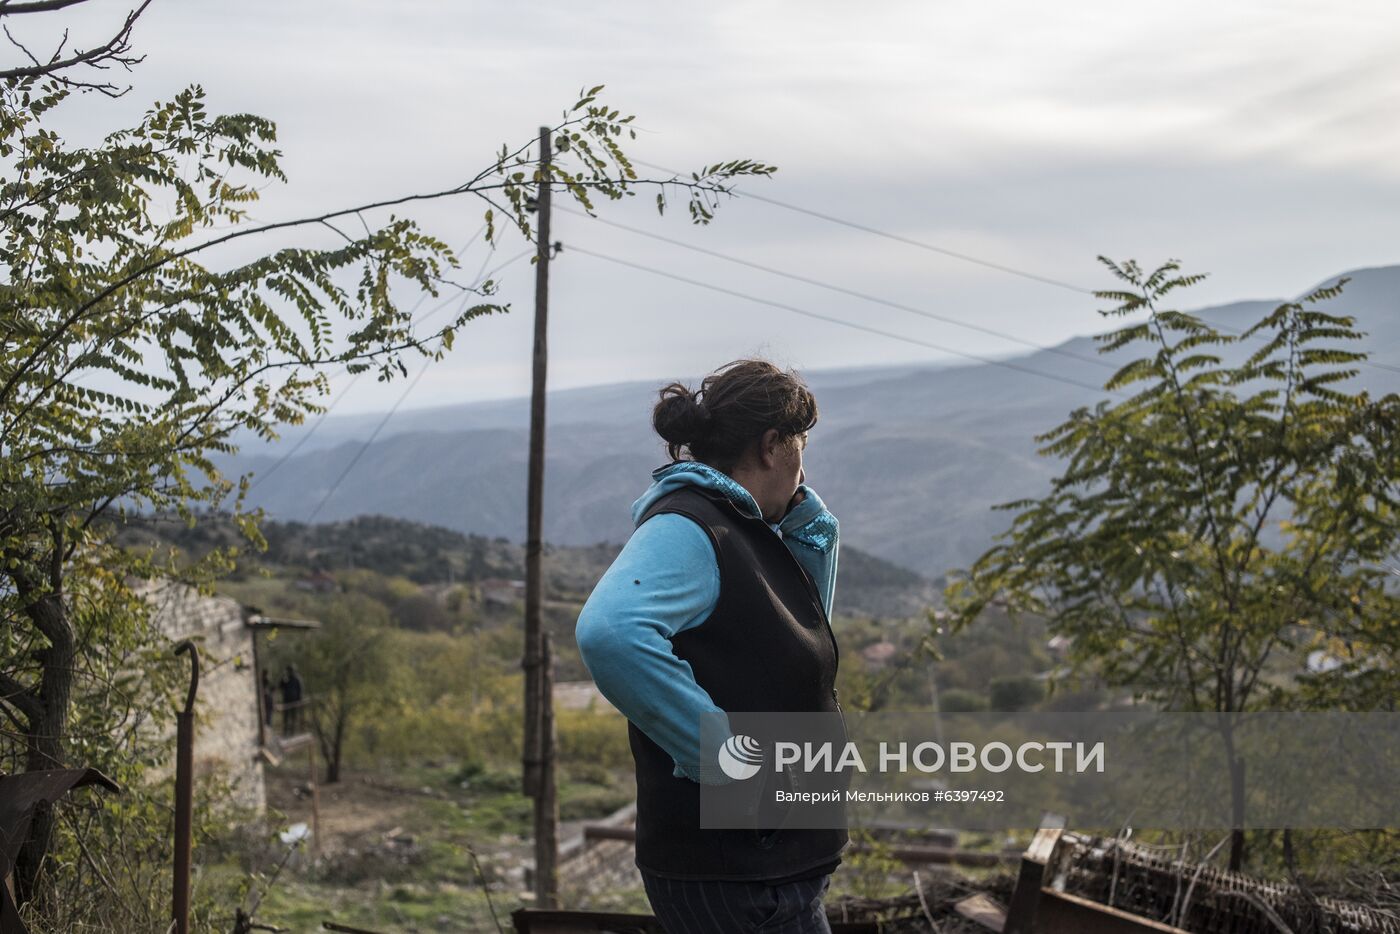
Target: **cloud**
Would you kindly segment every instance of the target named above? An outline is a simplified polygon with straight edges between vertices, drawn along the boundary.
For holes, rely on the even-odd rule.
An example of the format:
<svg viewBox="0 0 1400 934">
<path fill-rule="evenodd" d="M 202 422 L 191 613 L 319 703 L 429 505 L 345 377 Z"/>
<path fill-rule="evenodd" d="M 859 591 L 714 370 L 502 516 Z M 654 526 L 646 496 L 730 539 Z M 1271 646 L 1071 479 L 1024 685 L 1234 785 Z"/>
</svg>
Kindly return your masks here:
<svg viewBox="0 0 1400 934">
<path fill-rule="evenodd" d="M 131 77 L 137 88 L 125 102 L 80 101 L 74 130 L 90 139 L 192 81 L 206 86 L 214 109 L 254 111 L 277 119 L 291 185 L 271 188 L 256 213 L 266 220 L 455 183 L 485 165 L 502 142 L 526 139 L 588 83 L 607 82 L 607 99 L 639 117 L 638 157 L 683 167 L 740 155 L 778 163 L 776 179 L 752 185 L 765 194 L 1052 276 L 1098 285 L 1094 255 L 1136 256 L 1146 262 L 1174 255 L 1214 273 L 1199 300 L 1289 294 L 1344 267 L 1396 262 L 1399 122 L 1392 119 L 1400 69 L 1394 41 L 1400 10 L 1392 5 L 1194 1 L 1156 6 L 1099 0 L 1057 5 L 1027 0 L 987 4 L 901 0 L 856 8 L 832 2 L 714 3 L 678 8 L 627 0 L 598 4 L 303 2 L 183 0 L 153 5 L 135 35 L 148 60 Z M 567 254 L 557 269 L 551 367 L 560 385 L 612 380 L 629 373 L 706 372 L 717 360 L 765 346 L 815 367 L 936 357 L 932 351 L 809 321 Z M 1094 302 L 761 205 L 736 200 L 706 231 L 688 229 L 680 216 L 654 222 L 644 205 L 606 206 L 612 216 L 706 246 L 1006 328 L 1045 343 L 1097 327 Z M 984 354 L 1004 351 L 996 342 L 916 322 L 568 219 L 560 233 L 648 264 Z M 522 265 L 506 277 L 511 316 L 469 323 L 458 351 L 423 380 L 424 399 L 475 398 L 528 384 L 529 276 Z M 412 213 L 454 246 L 479 226 L 483 204 L 461 200 L 422 206 Z M 387 408 L 400 390 L 372 385 L 352 407 Z"/>
</svg>

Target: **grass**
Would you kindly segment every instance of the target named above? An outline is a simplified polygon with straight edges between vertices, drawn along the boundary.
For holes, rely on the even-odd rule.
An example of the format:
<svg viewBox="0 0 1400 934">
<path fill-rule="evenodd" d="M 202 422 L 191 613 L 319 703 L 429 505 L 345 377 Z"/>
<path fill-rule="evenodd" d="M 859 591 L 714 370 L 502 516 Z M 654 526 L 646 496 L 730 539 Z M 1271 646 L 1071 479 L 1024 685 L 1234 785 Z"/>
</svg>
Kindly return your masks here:
<svg viewBox="0 0 1400 934">
<path fill-rule="evenodd" d="M 290 864 L 257 912 L 257 920 L 296 932 L 319 931 L 324 919 L 383 932 L 496 930 L 481 882 L 482 875 L 495 886 L 490 894 L 504 929 L 510 930 L 509 913 L 522 905 L 522 879 L 507 868 L 530 855 L 533 803 L 520 792 L 519 769 L 514 763 L 469 764 L 447 759 L 372 772 L 348 771 L 340 786 L 322 786 L 322 816 L 329 826 L 337 808 L 372 816 L 380 808 L 380 820 L 351 838 L 328 836 L 330 851 L 315 862 L 299 859 Z M 627 804 L 633 796 L 630 778 L 595 766 L 561 770 L 559 792 L 562 820 L 599 818 Z M 610 892 L 563 892 L 566 905 L 618 911 L 648 911 L 643 889 Z M 383 844 L 390 824 L 396 828 L 395 837 L 414 841 L 401 852 L 387 851 Z M 269 780 L 290 786 L 302 781 L 300 768 L 282 774 L 271 770 Z M 305 819 L 299 811 L 278 820 L 288 822 Z"/>
<path fill-rule="evenodd" d="M 493 932 L 497 929 L 484 893 L 477 887 L 448 882 L 387 884 L 336 889 L 297 880 L 275 887 L 259 913 L 260 919 L 288 929 L 290 934 L 309 934 L 322 931 L 321 921 L 331 920 L 347 925 L 388 932 L 436 931 Z M 509 914 L 521 904 L 511 893 L 493 892 L 491 896 L 503 929 L 510 930 Z"/>
</svg>

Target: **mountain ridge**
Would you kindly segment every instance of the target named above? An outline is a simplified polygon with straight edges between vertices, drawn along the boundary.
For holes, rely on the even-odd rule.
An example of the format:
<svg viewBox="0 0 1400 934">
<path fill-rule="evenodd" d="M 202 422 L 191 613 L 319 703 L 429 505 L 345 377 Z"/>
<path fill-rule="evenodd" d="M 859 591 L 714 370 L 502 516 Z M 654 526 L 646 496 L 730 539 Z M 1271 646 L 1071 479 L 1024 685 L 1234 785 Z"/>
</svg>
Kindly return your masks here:
<svg viewBox="0 0 1400 934">
<path fill-rule="evenodd" d="M 843 542 L 932 579 L 979 556 L 1010 521 L 992 505 L 1042 493 L 1059 465 L 1036 454 L 1035 436 L 1059 424 L 1073 409 L 1105 397 L 1100 386 L 1128 354 L 1099 355 L 1094 337 L 1081 337 L 998 364 L 869 366 L 803 373 L 818 399 L 821 416 L 806 457 L 807 477 L 842 523 Z M 271 472 L 295 437 L 268 452 L 223 459 L 225 470 L 256 472 L 251 502 L 278 519 L 304 519 L 325 499 L 317 519 L 330 520 L 375 513 L 440 524 L 459 531 L 524 540 L 528 399 L 440 407 L 427 419 L 408 418 L 362 451 L 363 441 L 335 427 Z M 650 407 L 663 380 L 635 380 L 549 393 L 544 538 L 563 545 L 623 541 L 632 533 L 629 506 L 645 490 L 651 470 L 669 460 L 650 426 Z M 1381 366 L 1365 368 L 1357 381 L 1376 392 L 1400 391 L 1400 377 L 1388 359 L 1400 342 L 1400 265 L 1355 270 L 1322 280 L 1324 284 L 1351 277 L 1340 298 L 1322 307 L 1355 316 Z M 1213 306 L 1192 312 L 1211 323 L 1242 329 L 1282 302 L 1256 299 Z M 356 456 L 359 460 L 338 487 L 334 482 Z M 1226 357 L 1247 352 L 1243 347 L 1227 350 Z"/>
</svg>

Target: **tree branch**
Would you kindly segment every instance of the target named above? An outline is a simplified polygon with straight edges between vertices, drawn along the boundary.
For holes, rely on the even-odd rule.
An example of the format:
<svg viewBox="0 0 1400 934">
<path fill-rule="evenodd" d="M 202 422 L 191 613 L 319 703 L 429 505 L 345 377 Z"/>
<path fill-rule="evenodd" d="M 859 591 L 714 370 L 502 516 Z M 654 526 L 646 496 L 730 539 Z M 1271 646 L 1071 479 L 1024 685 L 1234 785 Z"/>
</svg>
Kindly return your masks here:
<svg viewBox="0 0 1400 934">
<path fill-rule="evenodd" d="M 29 2 L 13 2 L 13 0 L 0 0 L 0 16 L 31 13 L 50 12 L 87 2 L 89 0 L 29 0 Z"/>
<path fill-rule="evenodd" d="M 101 91 L 108 96 L 119 97 L 131 88 L 121 89 L 110 83 L 94 83 L 71 78 L 58 73 L 83 64 L 103 71 L 113 63 L 119 64 L 128 70 L 145 58 L 129 55 L 131 31 L 152 0 L 144 0 L 137 9 L 129 11 L 121 27 L 105 44 L 85 52 L 79 51 L 66 58 L 60 57 L 67 36 L 47 62 L 41 62 L 4 27 L 7 38 L 35 64 L 0 70 L 0 79 L 19 79 L 47 76 L 67 86 Z M 49 12 L 78 4 L 87 0 L 32 0 L 22 3 L 6 3 L 0 7 L 0 18 L 6 15 Z"/>
<path fill-rule="evenodd" d="M 0 700 L 14 708 L 31 721 L 37 720 L 42 716 L 43 710 L 42 704 L 29 688 L 6 673 L 0 673 Z"/>
<path fill-rule="evenodd" d="M 233 231 L 196 245 L 155 258 L 104 288 L 78 308 L 48 334 L 0 387 L 0 405 L 8 399 L 16 384 L 34 361 L 54 344 L 92 308 L 144 276 L 169 263 L 240 238 L 307 225 L 323 225 L 329 220 L 362 212 L 464 194 L 473 194 L 481 196 L 481 192 L 506 188 L 514 183 L 506 182 L 477 186 L 474 180 L 456 187 L 435 192 L 408 195 L 294 220 L 278 222 Z M 623 179 L 628 186 L 655 185 L 675 185 L 692 190 L 727 192 L 727 188 L 717 182 L 649 179 Z M 586 188 L 601 188 L 619 184 L 618 180 L 604 179 L 577 183 Z"/>
</svg>

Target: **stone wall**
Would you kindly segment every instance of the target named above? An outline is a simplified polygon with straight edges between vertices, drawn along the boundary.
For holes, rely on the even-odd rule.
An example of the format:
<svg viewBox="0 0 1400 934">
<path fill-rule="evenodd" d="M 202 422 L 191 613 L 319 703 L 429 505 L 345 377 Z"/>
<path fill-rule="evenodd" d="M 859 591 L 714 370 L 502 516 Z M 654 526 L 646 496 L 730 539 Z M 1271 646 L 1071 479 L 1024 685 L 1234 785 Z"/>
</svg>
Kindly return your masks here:
<svg viewBox="0 0 1400 934">
<path fill-rule="evenodd" d="M 246 626 L 243 608 L 231 598 L 201 596 L 193 587 L 165 582 L 147 586 L 144 594 L 154 607 L 153 622 L 173 643 L 189 638 L 197 643 L 201 660 L 201 676 L 196 703 L 196 737 L 193 760 L 196 779 L 210 774 L 221 776 L 232 786 L 235 802 L 263 814 L 266 801 L 263 768 L 258 739 L 258 694 L 253 654 L 253 631 Z"/>
</svg>

